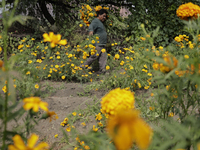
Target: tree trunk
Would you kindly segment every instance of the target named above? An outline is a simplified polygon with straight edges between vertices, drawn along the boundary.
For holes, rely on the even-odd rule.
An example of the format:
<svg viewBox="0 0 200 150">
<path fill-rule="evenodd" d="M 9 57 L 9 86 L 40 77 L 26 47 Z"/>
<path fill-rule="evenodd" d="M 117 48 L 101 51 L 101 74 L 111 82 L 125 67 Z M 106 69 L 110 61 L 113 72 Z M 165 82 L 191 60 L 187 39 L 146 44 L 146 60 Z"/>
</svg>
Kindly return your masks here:
<svg viewBox="0 0 200 150">
<path fill-rule="evenodd" d="M 55 22 L 54 18 L 52 17 L 48 10 L 46 6 L 46 4 L 44 0 L 39 0 L 38 2 L 41 10 L 44 16 L 49 22 L 52 26 Z"/>
</svg>

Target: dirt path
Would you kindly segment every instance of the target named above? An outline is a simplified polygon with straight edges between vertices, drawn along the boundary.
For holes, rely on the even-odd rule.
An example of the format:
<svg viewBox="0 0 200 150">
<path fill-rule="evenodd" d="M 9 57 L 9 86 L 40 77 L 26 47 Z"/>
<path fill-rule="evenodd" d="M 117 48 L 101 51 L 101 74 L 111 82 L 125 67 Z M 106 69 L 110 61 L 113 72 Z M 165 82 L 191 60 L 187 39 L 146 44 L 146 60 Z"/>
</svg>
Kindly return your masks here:
<svg viewBox="0 0 200 150">
<path fill-rule="evenodd" d="M 48 81 L 48 84 L 53 87 L 53 88 L 58 89 L 61 87 L 63 88 L 59 90 L 57 90 L 43 100 L 44 101 L 48 102 L 50 111 L 55 111 L 57 114 L 59 118 L 50 122 L 49 123 L 49 119 L 43 120 L 40 121 L 38 125 L 35 126 L 35 133 L 36 133 L 40 136 L 40 140 L 46 141 L 49 145 L 51 145 L 57 143 L 55 148 L 52 148 L 55 150 L 60 149 L 61 145 L 63 145 L 63 143 L 58 143 L 60 142 L 62 137 L 62 133 L 61 128 L 65 130 L 66 128 L 67 127 L 62 127 L 60 124 L 68 114 L 79 109 L 85 109 L 86 107 L 86 103 L 91 104 L 94 98 L 95 97 L 100 100 L 106 93 L 105 91 L 92 90 L 91 92 L 87 93 L 84 96 L 84 89 L 85 85 L 81 85 L 80 83 L 74 83 L 56 82 L 52 82 Z M 92 125 L 96 124 L 94 118 L 89 122 L 87 123 L 86 127 L 83 127 L 80 122 L 75 123 L 75 128 L 80 131 L 84 132 L 87 131 L 92 128 Z M 53 137 L 56 134 L 58 134 L 58 138 Z"/>
</svg>

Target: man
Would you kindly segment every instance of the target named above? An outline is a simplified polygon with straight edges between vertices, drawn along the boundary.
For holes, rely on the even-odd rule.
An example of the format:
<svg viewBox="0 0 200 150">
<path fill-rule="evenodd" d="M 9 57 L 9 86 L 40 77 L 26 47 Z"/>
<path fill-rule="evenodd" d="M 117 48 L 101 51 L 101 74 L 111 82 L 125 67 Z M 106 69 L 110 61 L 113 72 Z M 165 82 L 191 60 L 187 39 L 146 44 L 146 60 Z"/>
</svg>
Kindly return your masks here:
<svg viewBox="0 0 200 150">
<path fill-rule="evenodd" d="M 99 36 L 99 43 L 95 43 L 94 45 L 96 48 L 98 55 L 95 54 L 90 56 L 87 60 L 83 65 L 84 65 L 84 67 L 88 65 L 88 66 L 92 64 L 97 58 L 99 62 L 99 71 L 96 73 L 99 74 L 105 73 L 105 68 L 107 60 L 107 56 L 106 52 L 101 52 L 102 49 L 105 49 L 105 46 L 107 42 L 107 35 L 106 30 L 103 24 L 104 21 L 106 20 L 108 12 L 104 9 L 101 9 L 101 10 L 97 12 L 97 18 L 94 19 L 91 23 L 88 30 L 90 36 L 96 34 Z"/>
</svg>

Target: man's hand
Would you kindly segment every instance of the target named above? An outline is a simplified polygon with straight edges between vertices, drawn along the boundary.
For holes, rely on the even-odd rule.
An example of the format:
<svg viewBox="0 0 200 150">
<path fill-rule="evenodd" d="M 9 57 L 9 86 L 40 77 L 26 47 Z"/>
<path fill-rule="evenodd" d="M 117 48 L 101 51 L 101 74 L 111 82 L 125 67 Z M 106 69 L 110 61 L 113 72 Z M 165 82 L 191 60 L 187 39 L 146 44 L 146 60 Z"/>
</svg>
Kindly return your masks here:
<svg viewBox="0 0 200 150">
<path fill-rule="evenodd" d="M 93 31 L 90 31 L 89 34 L 89 36 L 93 35 Z"/>
</svg>

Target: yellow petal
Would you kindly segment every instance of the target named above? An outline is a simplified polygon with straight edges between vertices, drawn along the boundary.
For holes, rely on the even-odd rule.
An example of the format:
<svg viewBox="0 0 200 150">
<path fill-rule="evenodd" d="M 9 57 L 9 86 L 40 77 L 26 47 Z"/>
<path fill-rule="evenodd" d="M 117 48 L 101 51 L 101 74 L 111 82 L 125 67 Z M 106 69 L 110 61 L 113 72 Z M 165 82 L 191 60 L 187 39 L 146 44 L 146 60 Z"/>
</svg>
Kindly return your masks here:
<svg viewBox="0 0 200 150">
<path fill-rule="evenodd" d="M 153 133 L 152 134 L 152 129 L 141 119 L 136 119 L 132 125 L 133 133 L 135 133 L 131 135 L 133 135 L 133 138 L 136 143 L 140 149 L 144 149 L 148 148 L 149 144 L 150 144 L 152 135 Z"/>
<path fill-rule="evenodd" d="M 130 149 L 133 143 L 131 136 L 131 134 L 130 129 L 128 124 L 122 124 L 124 125 L 120 125 L 118 128 L 116 132 L 117 132 L 113 139 L 114 142 L 116 146 L 117 150 L 126 150 Z"/>
<path fill-rule="evenodd" d="M 62 45 L 66 45 L 67 44 L 67 40 L 65 38 L 64 40 L 60 40 L 58 44 Z"/>
<path fill-rule="evenodd" d="M 51 43 L 51 47 L 53 48 L 57 45 L 55 43 Z"/>
<path fill-rule="evenodd" d="M 53 32 L 49 32 L 49 36 L 51 40 L 54 38 L 54 33 Z"/>
<path fill-rule="evenodd" d="M 42 142 L 38 144 L 37 147 L 34 148 L 34 150 L 41 150 L 46 149 L 50 146 L 45 142 Z"/>
<path fill-rule="evenodd" d="M 51 42 L 51 40 L 48 34 L 46 33 L 43 34 L 44 42 Z"/>
<path fill-rule="evenodd" d="M 46 102 L 40 102 L 39 106 L 42 110 L 47 111 L 48 111 L 48 107 L 47 109 L 48 106 L 48 103 Z"/>
<path fill-rule="evenodd" d="M 9 145 L 8 148 L 8 150 L 19 150 L 13 145 Z"/>
<path fill-rule="evenodd" d="M 36 134 L 32 134 L 30 138 L 28 140 L 27 146 L 30 148 L 34 148 L 35 145 L 39 138 Z"/>
<path fill-rule="evenodd" d="M 14 142 L 14 146 L 18 149 L 23 150 L 21 149 L 26 149 L 26 147 L 21 137 L 19 136 L 21 135 L 16 135 L 12 138 Z"/>
<path fill-rule="evenodd" d="M 25 110 L 29 110 L 34 107 L 34 104 L 32 103 L 25 103 L 23 106 L 23 107 Z"/>
<path fill-rule="evenodd" d="M 38 104 L 34 104 L 33 109 L 34 112 L 38 112 L 39 109 L 39 105 Z"/>
<path fill-rule="evenodd" d="M 57 36 L 56 34 L 56 38 L 59 42 L 61 39 L 61 35 L 59 33 Z"/>
</svg>

